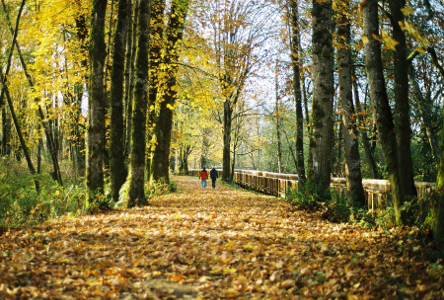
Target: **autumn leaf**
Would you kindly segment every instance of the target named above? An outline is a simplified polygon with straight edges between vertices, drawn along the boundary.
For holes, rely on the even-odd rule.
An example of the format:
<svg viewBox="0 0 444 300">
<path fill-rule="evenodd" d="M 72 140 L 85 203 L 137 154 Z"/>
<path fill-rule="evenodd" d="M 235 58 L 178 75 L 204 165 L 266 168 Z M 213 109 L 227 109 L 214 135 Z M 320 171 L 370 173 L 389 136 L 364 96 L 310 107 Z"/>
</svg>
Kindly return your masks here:
<svg viewBox="0 0 444 300">
<path fill-rule="evenodd" d="M 208 190 L 201 190 L 195 178 L 173 176 L 179 187 L 177 192 L 152 199 L 151 207 L 128 210 L 124 209 L 76 217 L 63 217 L 27 230 L 19 230 L 2 233 L 0 247 L 0 299 L 16 298 L 21 295 L 25 298 L 43 298 L 46 293 L 56 299 L 68 296 L 81 299 L 123 297 L 129 293 L 143 299 L 157 297 L 187 299 L 184 295 L 212 299 L 225 298 L 290 299 L 295 296 L 302 299 L 322 297 L 322 292 L 329 293 L 327 297 L 345 299 L 364 299 L 370 289 L 375 299 L 384 298 L 393 286 L 400 287 L 395 291 L 419 300 L 425 292 L 438 299 L 442 289 L 440 282 L 444 276 L 443 262 L 425 262 L 419 254 L 428 250 L 428 246 L 419 241 L 418 231 L 406 226 L 385 232 L 347 224 L 332 223 L 312 213 L 288 210 L 287 204 L 274 198 L 233 188 L 218 182 L 218 193 Z M 28 274 L 26 287 L 22 282 L 24 274 Z M 396 251 L 400 247 L 405 249 L 401 252 Z M 369 273 L 374 280 L 368 280 Z M 386 273 L 389 265 L 391 273 Z"/>
</svg>

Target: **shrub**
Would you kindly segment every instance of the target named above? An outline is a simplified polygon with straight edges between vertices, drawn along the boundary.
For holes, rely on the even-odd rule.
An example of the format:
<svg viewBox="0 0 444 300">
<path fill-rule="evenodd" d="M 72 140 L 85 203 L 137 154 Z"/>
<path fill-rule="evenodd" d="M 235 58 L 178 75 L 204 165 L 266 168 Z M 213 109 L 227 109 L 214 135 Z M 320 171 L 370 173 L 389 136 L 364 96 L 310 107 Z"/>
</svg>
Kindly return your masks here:
<svg viewBox="0 0 444 300">
<path fill-rule="evenodd" d="M 73 184 L 69 184 L 69 180 L 65 180 L 66 187 L 59 186 L 45 171 L 42 175 L 31 175 L 24 165 L 8 159 L 0 159 L 0 226 L 9 227 L 15 227 L 27 224 L 34 224 L 45 221 L 49 219 L 68 214 L 80 214 L 84 205 L 84 190 L 83 186 Z M 36 178 L 40 184 L 40 193 L 37 192 L 33 182 Z"/>
<path fill-rule="evenodd" d="M 315 210 L 321 207 L 321 204 L 329 200 L 330 194 L 330 189 L 324 190 L 318 185 L 309 181 L 304 182 L 306 183 L 299 183 L 299 187 L 295 189 L 288 189 L 286 193 L 286 201 L 290 203 L 291 205 L 296 206 L 302 209 L 311 210 Z"/>
<path fill-rule="evenodd" d="M 441 191 L 433 191 L 429 193 L 420 202 L 421 208 L 421 213 L 425 216 L 422 228 L 431 230 L 433 234 L 435 244 L 438 251 L 438 256 L 444 257 L 444 191 L 440 190 Z"/>
<path fill-rule="evenodd" d="M 333 188 L 331 194 L 331 199 L 327 203 L 327 208 L 323 215 L 323 216 L 331 221 L 338 222 L 345 222 L 349 221 L 351 212 L 351 208 L 349 204 L 350 199 L 350 195 L 345 195 L 343 187 L 341 188 L 339 193 Z"/>
</svg>

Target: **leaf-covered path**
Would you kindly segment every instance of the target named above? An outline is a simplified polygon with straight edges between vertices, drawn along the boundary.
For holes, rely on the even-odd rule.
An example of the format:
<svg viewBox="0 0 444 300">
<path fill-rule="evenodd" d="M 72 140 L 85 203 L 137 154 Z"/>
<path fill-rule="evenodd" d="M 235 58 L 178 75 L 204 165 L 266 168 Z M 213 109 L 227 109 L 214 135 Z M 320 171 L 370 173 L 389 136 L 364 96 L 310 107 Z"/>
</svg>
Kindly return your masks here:
<svg viewBox="0 0 444 300">
<path fill-rule="evenodd" d="M 179 191 L 153 200 L 150 207 L 128 210 L 118 210 L 94 215 L 59 219 L 27 230 L 13 230 L 2 235 L 0 242 L 0 299 L 202 299 L 224 299 L 228 298 L 245 299 L 443 299 L 443 262 L 430 262 L 421 260 L 422 246 L 415 241 L 418 232 L 398 229 L 390 232 L 372 231 L 355 226 L 339 225 L 322 220 L 315 214 L 290 210 L 286 204 L 276 198 L 232 188 L 218 183 L 216 191 L 210 187 L 202 190 L 197 179 L 189 177 L 175 177 Z"/>
</svg>

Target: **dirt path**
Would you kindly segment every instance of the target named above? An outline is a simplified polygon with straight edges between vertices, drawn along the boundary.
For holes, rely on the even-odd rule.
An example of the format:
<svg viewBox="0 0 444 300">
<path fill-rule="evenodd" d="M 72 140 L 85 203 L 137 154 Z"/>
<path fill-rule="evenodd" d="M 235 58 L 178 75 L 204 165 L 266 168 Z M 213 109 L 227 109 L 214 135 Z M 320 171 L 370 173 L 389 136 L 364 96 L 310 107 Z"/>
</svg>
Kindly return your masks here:
<svg viewBox="0 0 444 300">
<path fill-rule="evenodd" d="M 210 187 L 202 190 L 197 179 L 190 177 L 173 177 L 178 185 L 178 191 L 151 201 L 151 206 L 132 210 L 119 210 L 91 216 L 64 218 L 26 230 L 3 233 L 0 239 L 0 299 L 224 299 L 228 298 L 249 299 L 444 299 L 443 263 L 421 261 L 422 246 L 416 239 L 418 233 L 409 229 L 397 230 L 387 233 L 327 222 L 304 212 L 291 212 L 286 204 L 275 198 L 237 189 L 218 183 L 215 191 Z"/>
</svg>

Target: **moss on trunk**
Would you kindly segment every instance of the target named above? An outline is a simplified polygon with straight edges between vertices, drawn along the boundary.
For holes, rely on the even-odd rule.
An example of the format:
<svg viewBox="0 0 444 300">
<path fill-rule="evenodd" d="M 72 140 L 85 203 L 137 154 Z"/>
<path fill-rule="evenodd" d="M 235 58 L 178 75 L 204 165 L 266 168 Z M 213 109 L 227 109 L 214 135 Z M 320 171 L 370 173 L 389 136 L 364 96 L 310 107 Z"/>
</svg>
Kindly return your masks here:
<svg viewBox="0 0 444 300">
<path fill-rule="evenodd" d="M 125 198 L 126 198 L 127 207 L 142 206 L 148 204 L 144 191 L 145 154 L 146 144 L 145 138 L 146 128 L 146 121 L 148 89 L 148 54 L 150 34 L 150 21 L 151 1 L 147 0 L 140 0 L 139 5 L 139 10 L 137 28 L 137 46 L 135 64 L 135 85 L 133 93 L 133 102 L 131 132 L 131 152 L 129 174 L 128 178 L 129 184 Z"/>
</svg>

